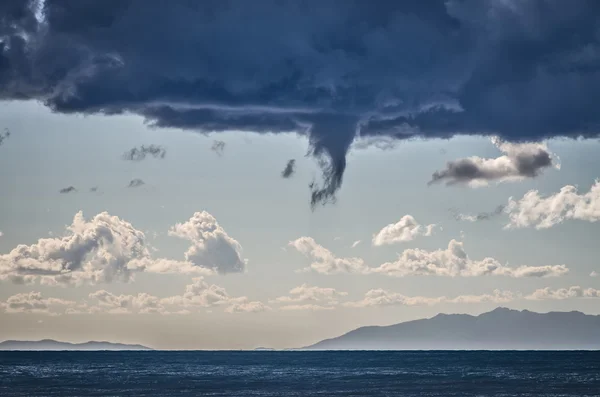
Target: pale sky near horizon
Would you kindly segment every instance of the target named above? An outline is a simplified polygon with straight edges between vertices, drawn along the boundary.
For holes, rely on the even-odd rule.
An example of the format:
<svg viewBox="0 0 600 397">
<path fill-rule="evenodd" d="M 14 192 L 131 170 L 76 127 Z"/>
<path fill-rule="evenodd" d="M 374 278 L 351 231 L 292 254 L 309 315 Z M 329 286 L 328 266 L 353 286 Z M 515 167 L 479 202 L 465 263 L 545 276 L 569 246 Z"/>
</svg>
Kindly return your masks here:
<svg viewBox="0 0 600 397">
<path fill-rule="evenodd" d="M 174 129 L 148 127 L 139 115 L 87 116 L 55 114 L 35 101 L 22 102 L 0 102 L 0 124 L 12 133 L 0 146 L 0 267 L 6 276 L 0 283 L 0 339 L 110 340 L 167 349 L 242 349 L 259 347 L 298 347 L 340 334 L 362 325 L 387 324 L 432 316 L 440 312 L 477 314 L 500 306 L 538 311 L 575 310 L 600 315 L 598 301 L 600 285 L 598 254 L 599 216 L 592 213 L 572 220 L 566 210 L 546 228 L 536 229 L 534 220 L 521 228 L 503 229 L 512 220 L 506 212 L 475 222 L 456 220 L 450 208 L 467 215 L 493 211 L 512 197 L 517 201 L 532 189 L 544 197 L 557 193 L 563 186 L 576 185 L 580 195 L 588 192 L 600 175 L 599 140 L 550 140 L 546 149 L 560 159 L 560 169 L 544 167 L 537 177 L 473 187 L 461 185 L 427 184 L 434 172 L 445 168 L 446 162 L 472 157 L 498 158 L 504 154 L 487 138 L 478 137 L 396 142 L 395 148 L 352 148 L 337 203 L 309 208 L 310 182 L 321 177 L 315 159 L 306 156 L 308 139 L 294 134 L 261 134 L 230 132 L 206 135 Z M 238 241 L 240 257 L 248 260 L 242 273 L 209 274 L 139 270 L 128 280 L 44 284 L 35 272 L 26 283 L 10 282 L 24 261 L 15 256 L 20 243 L 32 254 L 41 250 L 38 241 L 47 238 L 45 249 L 53 250 L 76 232 L 65 230 L 80 210 L 87 221 L 105 211 L 144 233 L 144 243 L 152 259 L 165 258 L 184 263 L 185 253 L 194 243 L 206 250 L 204 258 L 220 258 L 222 245 L 190 241 L 168 234 L 170 228 L 204 211 L 213 216 L 228 237 L 225 241 Z M 409 214 L 421 228 L 396 231 L 397 240 L 377 247 L 372 240 L 386 225 L 396 223 Z M 123 160 L 122 155 L 135 146 L 162 145 L 167 151 L 163 159 L 150 156 L 139 162 Z M 473 269 L 491 258 L 509 274 L 482 274 Z M 446 250 L 453 239 L 462 244 L 468 260 L 452 250 L 435 256 L 435 250 Z M 280 175 L 289 159 L 296 159 L 296 172 L 286 180 Z M 385 271 L 379 265 L 397 260 L 404 251 L 404 260 L 395 264 L 402 274 Z M 108 253 L 118 256 L 123 248 L 104 240 Z M 221 156 L 210 149 L 216 139 L 226 143 Z M 98 252 L 90 248 L 82 262 L 93 261 Z M 126 186 L 137 177 L 146 183 L 133 189 Z M 600 209 L 600 199 L 592 196 L 586 203 Z M 195 289 L 191 296 L 184 293 L 197 277 Z M 522 266 L 535 269 L 526 274 L 515 271 Z M 77 191 L 58 193 L 71 185 Z M 124 260 L 140 259 L 135 252 Z M 434 224 L 429 234 L 425 226 Z M 564 264 L 568 272 L 556 268 Z"/>
</svg>

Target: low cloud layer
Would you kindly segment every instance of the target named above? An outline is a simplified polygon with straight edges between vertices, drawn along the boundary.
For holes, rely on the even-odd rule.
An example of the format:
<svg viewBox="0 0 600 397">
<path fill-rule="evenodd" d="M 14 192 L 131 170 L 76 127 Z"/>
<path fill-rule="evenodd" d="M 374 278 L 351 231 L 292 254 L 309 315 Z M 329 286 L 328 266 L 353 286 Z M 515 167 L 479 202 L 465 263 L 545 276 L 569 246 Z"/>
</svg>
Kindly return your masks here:
<svg viewBox="0 0 600 397">
<path fill-rule="evenodd" d="M 396 261 L 384 263 L 370 272 L 399 277 L 410 276 L 446 276 L 450 277 L 505 276 L 517 278 L 530 277 L 551 277 L 565 275 L 570 270 L 564 265 L 528 266 L 511 267 L 504 265 L 494 258 L 487 257 L 480 260 L 471 259 L 465 250 L 462 242 L 451 240 L 446 249 L 430 251 L 419 249 L 405 249 L 398 257 Z"/>
<path fill-rule="evenodd" d="M 520 294 L 516 294 L 510 291 L 494 290 L 492 294 L 472 295 L 463 295 L 450 298 L 444 296 L 436 297 L 412 296 L 407 296 L 382 289 L 374 289 L 367 292 L 361 301 L 346 302 L 344 306 L 357 308 L 366 307 L 389 306 L 419 306 L 432 305 L 446 303 L 469 303 L 469 304 L 490 302 L 495 303 L 506 303 L 514 300 L 520 298 Z"/>
<path fill-rule="evenodd" d="M 486 186 L 491 182 L 510 182 L 537 177 L 544 170 L 553 166 L 560 169 L 560 164 L 556 161 L 556 156 L 549 152 L 546 145 L 530 143 L 516 144 L 504 142 L 497 138 L 491 140 L 504 155 L 494 158 L 471 157 L 448 162 L 445 169 L 434 173 L 429 184 L 444 182 L 448 185 L 466 185 L 472 187 Z"/>
<path fill-rule="evenodd" d="M 102 289 L 89 294 L 88 299 L 78 302 L 54 298 L 44 298 L 40 292 L 34 292 L 17 294 L 10 297 L 4 302 L 0 302 L 0 309 L 8 313 L 30 313 L 51 315 L 70 314 L 95 314 L 99 313 L 116 314 L 188 314 L 203 309 L 222 307 L 225 312 L 234 313 L 250 312 L 255 313 L 271 309 L 259 301 L 252 301 L 245 296 L 237 297 L 230 296 L 225 289 L 214 284 L 209 284 L 201 277 L 192 279 L 192 284 L 187 285 L 184 292 L 180 295 L 171 296 L 162 298 L 146 293 L 130 294 L 115 294 Z"/>
<path fill-rule="evenodd" d="M 151 144 L 147 146 L 142 144 L 140 147 L 135 147 L 124 153 L 122 156 L 123 159 L 129 161 L 141 161 L 145 159 L 149 156 L 156 158 L 164 159 L 166 155 L 166 150 L 163 146 Z"/>
<path fill-rule="evenodd" d="M 431 236 L 436 225 L 432 224 L 425 226 L 421 225 L 410 215 L 405 215 L 396 223 L 390 224 L 386 226 L 373 236 L 372 241 L 372 245 L 377 246 L 388 245 L 396 243 L 411 241 L 420 236 Z"/>
<path fill-rule="evenodd" d="M 596 180 L 587 193 L 579 193 L 577 187 L 571 185 L 565 186 L 557 193 L 544 197 L 536 190 L 529 191 L 520 199 L 509 199 L 506 209 L 510 220 L 505 228 L 520 228 L 533 227 L 537 229 L 548 229 L 567 220 L 578 220 L 590 222 L 600 221 L 600 181 Z"/>
<path fill-rule="evenodd" d="M 290 178 L 295 172 L 295 164 L 296 160 L 294 159 L 290 159 L 287 163 L 284 169 L 281 174 L 283 178 Z"/>
<path fill-rule="evenodd" d="M 29 313 L 53 315 L 65 310 L 65 309 L 76 306 L 76 302 L 72 301 L 55 298 L 43 298 L 40 292 L 30 292 L 28 293 L 21 293 L 11 296 L 4 302 L 0 302 L 0 309 L 8 313 Z"/>
<path fill-rule="evenodd" d="M 274 304 L 281 304 L 279 310 L 326 310 L 333 309 L 339 303 L 339 299 L 347 296 L 347 292 L 339 291 L 333 288 L 327 288 L 312 286 L 303 284 L 290 290 L 288 295 L 278 297 L 270 302 Z"/>
<path fill-rule="evenodd" d="M 187 129 L 205 133 L 242 130 L 263 133 L 295 132 L 309 137 L 310 150 L 323 168 L 322 181 L 313 184 L 312 205 L 331 201 L 343 181 L 347 153 L 356 137 L 402 140 L 417 136 L 427 138 L 448 138 L 457 134 L 496 135 L 508 141 L 540 141 L 554 137 L 598 137 L 600 78 L 596 71 L 600 42 L 596 27 L 600 3 L 583 0 L 563 2 L 540 0 L 532 2 L 435 0 L 376 3 L 332 0 L 313 8 L 294 1 L 261 0 L 256 2 L 208 0 L 200 2 L 147 0 L 87 1 L 83 8 L 78 1 L 46 0 L 8 0 L 0 5 L 0 100 L 38 100 L 56 112 L 107 115 L 130 113 L 142 116 L 151 126 Z"/>
<path fill-rule="evenodd" d="M 430 251 L 419 249 L 407 249 L 402 252 L 395 261 L 382 264 L 376 267 L 367 266 L 363 259 L 355 257 L 341 258 L 336 256 L 330 251 L 318 244 L 311 237 L 302 237 L 288 244 L 313 261 L 307 269 L 326 275 L 346 273 L 361 274 L 380 274 L 394 277 L 417 276 L 471 277 L 484 276 L 506 276 L 515 278 L 534 277 L 552 277 L 565 275 L 570 270 L 564 265 L 526 266 L 512 267 L 504 265 L 497 260 L 489 257 L 479 260 L 474 260 L 469 257 L 463 246 L 462 242 L 451 240 L 446 249 Z"/>
<path fill-rule="evenodd" d="M 600 298 L 600 290 L 592 288 L 583 288 L 579 286 L 571 286 L 573 287 L 554 289 L 547 287 L 548 288 L 539 289 L 526 297 L 527 299 L 534 300 L 560 300 L 576 298 Z"/>
<path fill-rule="evenodd" d="M 0 280 L 6 280 L 19 284 L 28 284 L 38 281 L 43 284 L 56 285 L 110 283 L 115 281 L 130 282 L 138 272 L 166 273 L 204 274 L 240 272 L 244 269 L 245 261 L 240 257 L 241 246 L 226 233 L 211 215 L 205 212 L 195 214 L 188 222 L 177 224 L 171 228 L 168 234 L 190 240 L 192 244 L 185 254 L 185 260 L 177 260 L 164 258 L 154 258 L 151 254 L 151 248 L 144 233 L 118 217 L 103 212 L 88 220 L 84 218 L 82 212 L 78 212 L 63 237 L 40 239 L 32 245 L 19 245 L 8 253 L 0 256 Z"/>
</svg>

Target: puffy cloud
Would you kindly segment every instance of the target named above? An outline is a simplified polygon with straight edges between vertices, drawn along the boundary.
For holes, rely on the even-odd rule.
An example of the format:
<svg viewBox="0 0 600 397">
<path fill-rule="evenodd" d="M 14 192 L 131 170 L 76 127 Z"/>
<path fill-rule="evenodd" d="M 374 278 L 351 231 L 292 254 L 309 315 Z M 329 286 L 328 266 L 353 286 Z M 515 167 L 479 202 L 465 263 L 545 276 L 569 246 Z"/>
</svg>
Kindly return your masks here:
<svg viewBox="0 0 600 397">
<path fill-rule="evenodd" d="M 364 274 L 370 270 L 364 263 L 362 259 L 353 257 L 349 258 L 338 258 L 333 253 L 317 243 L 312 237 L 301 237 L 287 244 L 294 248 L 305 256 L 314 261 L 307 270 L 311 269 L 322 274 L 353 273 Z"/>
<path fill-rule="evenodd" d="M 142 313 L 153 313 L 168 314 L 167 310 L 161 302 L 160 298 L 144 293 L 140 293 L 136 295 L 116 295 L 104 290 L 99 290 L 89 295 L 90 299 L 97 301 L 97 306 L 91 306 L 87 309 L 92 313 L 99 312 L 104 312 L 118 314 L 133 313 L 131 312 Z"/>
<path fill-rule="evenodd" d="M 71 186 L 67 187 L 66 187 L 59 190 L 59 193 L 64 194 L 73 193 L 71 192 L 75 192 L 78 190 L 75 187 Z"/>
<path fill-rule="evenodd" d="M 215 152 L 218 156 L 222 156 L 224 153 L 225 148 L 226 144 L 224 141 L 216 140 L 213 143 L 212 147 L 211 145 L 211 150 Z"/>
<path fill-rule="evenodd" d="M 155 258 L 150 255 L 150 247 L 143 232 L 134 228 L 130 223 L 103 211 L 87 221 L 80 210 L 75 216 L 71 225 L 67 227 L 65 236 L 54 238 L 43 238 L 31 245 L 19 245 L 7 254 L 0 255 L 0 280 L 8 280 L 18 284 L 26 284 L 38 281 L 47 285 L 87 284 L 106 283 L 117 281 L 127 282 L 132 280 L 136 272 L 167 273 L 179 273 L 201 275 L 209 275 L 218 272 L 224 273 L 243 270 L 243 263 L 238 254 L 239 244 L 227 235 L 212 216 L 206 212 L 198 213 L 188 222 L 175 225 L 169 232 L 173 235 L 190 239 L 194 243 L 185 254 L 186 260 L 182 261 L 164 258 Z M 201 218 L 205 220 L 201 225 L 192 223 Z"/>
<path fill-rule="evenodd" d="M 427 297 L 419 296 L 411 297 L 381 289 L 374 289 L 367 292 L 362 300 L 353 302 L 346 302 L 343 306 L 352 307 L 394 306 L 398 305 L 403 306 L 432 305 L 446 303 L 483 303 L 487 302 L 500 303 L 505 303 L 517 299 L 521 296 L 510 291 L 494 290 L 492 294 L 472 295 L 463 295 L 452 298 L 448 298 L 444 296 L 436 297 Z"/>
<path fill-rule="evenodd" d="M 485 186 L 491 181 L 501 182 L 517 181 L 538 176 L 545 169 L 554 166 L 560 169 L 560 164 L 553 160 L 556 156 L 549 152 L 546 145 L 532 143 L 516 144 L 504 142 L 497 138 L 493 138 L 492 141 L 504 155 L 494 158 L 471 157 L 448 162 L 445 169 L 434 173 L 429 184 L 445 181 L 447 185 L 464 184 L 472 187 Z"/>
<path fill-rule="evenodd" d="M 281 296 L 271 301 L 273 303 L 285 304 L 279 308 L 282 310 L 326 310 L 331 309 L 338 303 L 338 299 L 349 295 L 345 292 L 339 291 L 333 288 L 327 288 L 312 286 L 305 284 L 303 284 L 290 290 L 288 296 Z"/>
<path fill-rule="evenodd" d="M 47 283 L 109 282 L 115 280 L 130 281 L 133 272 L 127 267 L 130 260 L 150 257 L 144 234 L 127 222 L 103 212 L 87 221 L 80 210 L 75 216 L 71 225 L 67 227 L 67 234 L 60 238 L 44 238 L 31 245 L 19 245 L 8 254 L 0 255 L 0 278 L 16 281 L 20 278 L 31 280 L 38 278 Z"/>
<path fill-rule="evenodd" d="M 597 271 L 593 271 L 590 273 L 590 277 L 599 277 L 600 275 Z"/>
<path fill-rule="evenodd" d="M 182 223 L 178 223 L 169 230 L 169 235 L 189 240 L 192 244 L 185 254 L 186 261 L 203 268 L 210 269 L 223 274 L 228 273 L 243 272 L 247 262 L 242 256 L 242 247 L 236 240 L 229 236 L 212 215 L 205 211 L 201 212 L 197 212 L 186 222 Z"/>
<path fill-rule="evenodd" d="M 481 260 L 474 260 L 470 259 L 463 247 L 463 243 L 455 240 L 450 241 L 447 248 L 431 251 L 419 249 L 406 249 L 398 257 L 396 261 L 384 263 L 376 267 L 368 267 L 361 258 L 352 257 L 348 258 L 338 258 L 330 251 L 318 244 L 311 237 L 302 237 L 288 244 L 313 261 L 305 271 L 310 270 L 327 275 L 344 273 L 365 274 L 379 274 L 396 277 L 415 276 L 424 276 L 471 277 L 491 275 L 496 276 L 507 276 L 516 278 L 529 277 L 551 277 L 560 276 L 568 273 L 569 269 L 564 265 L 527 266 L 511 267 L 501 264 L 498 260 L 488 257 Z"/>
<path fill-rule="evenodd" d="M 281 174 L 283 178 L 290 178 L 295 172 L 295 164 L 296 160 L 294 159 L 290 159 L 287 163 L 284 169 Z"/>
<path fill-rule="evenodd" d="M 33 313 L 53 315 L 59 314 L 67 308 L 76 306 L 76 303 L 72 301 L 55 298 L 43 298 L 41 292 L 31 292 L 27 293 L 21 293 L 11 296 L 4 302 L 0 302 L 0 309 L 2 309 L 8 313 Z"/>
<path fill-rule="evenodd" d="M 132 179 L 127 186 L 127 187 L 132 188 L 136 188 L 145 185 L 145 183 L 142 179 L 136 178 L 134 179 Z"/>
<path fill-rule="evenodd" d="M 512 141 L 539 141 L 552 137 L 597 137 L 600 118 L 595 105 L 600 97 L 598 15 L 600 4 L 588 0 L 519 2 L 487 0 L 437 0 L 424 3 L 418 0 L 378 3 L 331 0 L 313 8 L 294 1 L 259 0 L 254 2 L 209 0 L 201 2 L 146 0 L 94 1 L 34 0 L 9 0 L 0 4 L 0 99 L 37 99 L 59 113 L 140 114 L 153 126 L 192 129 L 203 133 L 228 130 L 247 130 L 259 132 L 297 132 L 308 136 L 312 152 L 323 168 L 323 183 L 313 185 L 312 204 L 331 201 L 342 182 L 347 152 L 356 136 L 401 140 L 417 136 L 446 138 L 458 134 L 493 134 Z M 33 4 L 44 4 L 40 13 Z"/>
<path fill-rule="evenodd" d="M 139 147 L 135 147 L 124 153 L 122 157 L 124 160 L 133 161 L 141 161 L 145 159 L 148 155 L 157 158 L 164 159 L 166 155 L 166 150 L 163 146 L 151 144 L 147 146 L 143 145 Z"/>
<path fill-rule="evenodd" d="M 587 193 L 579 194 L 577 188 L 571 185 L 564 186 L 559 192 L 543 198 L 536 189 L 526 193 L 521 199 L 517 200 L 510 197 L 506 210 L 511 219 L 505 228 L 517 228 L 534 227 L 538 229 L 546 229 L 568 220 L 579 220 L 591 222 L 596 222 L 600 220 L 600 181 L 596 180 Z"/>
<path fill-rule="evenodd" d="M 481 260 L 474 260 L 470 258 L 464 249 L 463 243 L 452 239 L 447 248 L 433 251 L 428 251 L 420 249 L 405 249 L 398 257 L 397 261 L 385 263 L 376 268 L 369 269 L 371 273 L 375 273 L 398 277 L 411 276 L 445 276 L 454 277 L 458 276 L 469 277 L 490 275 L 499 276 L 506 276 L 518 278 L 525 277 L 543 277 L 560 276 L 568 273 L 568 268 L 564 265 L 529 266 L 511 267 L 501 264 L 498 260 L 488 257 Z"/>
<path fill-rule="evenodd" d="M 404 215 L 397 223 L 393 223 L 386 226 L 373 236 L 372 243 L 375 246 L 379 246 L 401 242 L 411 241 L 419 236 L 431 236 L 436 225 L 432 224 L 425 226 L 420 225 L 411 215 Z"/>
<path fill-rule="evenodd" d="M 554 289 L 547 287 L 548 288 L 538 289 L 526 297 L 526 299 L 535 300 L 561 300 L 575 298 L 600 298 L 600 290 L 592 288 L 583 288 L 579 286 L 571 286 L 573 287 Z"/>
</svg>

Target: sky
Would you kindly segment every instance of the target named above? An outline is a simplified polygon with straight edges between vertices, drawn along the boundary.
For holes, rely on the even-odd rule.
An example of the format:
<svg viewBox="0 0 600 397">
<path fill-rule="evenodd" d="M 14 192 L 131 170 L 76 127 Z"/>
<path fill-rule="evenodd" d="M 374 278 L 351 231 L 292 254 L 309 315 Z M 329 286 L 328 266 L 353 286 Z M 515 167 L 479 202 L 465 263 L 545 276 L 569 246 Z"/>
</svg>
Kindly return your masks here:
<svg viewBox="0 0 600 397">
<path fill-rule="evenodd" d="M 600 29 L 597 2 L 446 1 L 381 3 L 324 1 L 320 4 L 260 0 L 250 7 L 244 2 L 85 1 L 80 3 L 50 0 L 1 2 L 0 11 L 0 339 L 104 340 L 142 344 L 161 349 L 236 349 L 301 347 L 364 325 L 385 325 L 446 313 L 479 314 L 499 306 L 545 312 L 556 310 L 600 314 L 600 267 L 597 244 L 600 214 L 598 86 L 600 82 Z"/>
</svg>

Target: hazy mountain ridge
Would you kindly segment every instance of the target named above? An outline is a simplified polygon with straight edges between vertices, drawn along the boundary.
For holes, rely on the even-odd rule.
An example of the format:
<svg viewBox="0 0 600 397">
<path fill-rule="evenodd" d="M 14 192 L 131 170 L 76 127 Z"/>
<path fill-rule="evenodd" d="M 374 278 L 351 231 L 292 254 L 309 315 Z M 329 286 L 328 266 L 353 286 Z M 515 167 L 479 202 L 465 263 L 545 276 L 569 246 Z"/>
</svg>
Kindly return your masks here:
<svg viewBox="0 0 600 397">
<path fill-rule="evenodd" d="M 50 339 L 43 339 L 45 340 L 33 341 L 8 340 L 0 343 L 0 350 L 84 350 L 89 351 L 112 350 L 152 350 L 152 349 L 142 345 L 136 344 L 129 344 L 115 343 L 103 341 L 90 341 L 82 343 L 77 343 L 63 342 Z"/>
<path fill-rule="evenodd" d="M 560 312 L 538 313 L 525 310 L 521 311 L 504 308 L 498 308 L 492 311 L 476 316 L 464 314 L 439 314 L 431 318 L 405 322 L 388 326 L 371 326 L 361 327 L 335 338 L 327 339 L 304 348 L 310 350 L 498 350 L 502 349 L 523 350 L 600 350 L 600 316 L 586 314 L 579 312 Z"/>
</svg>

